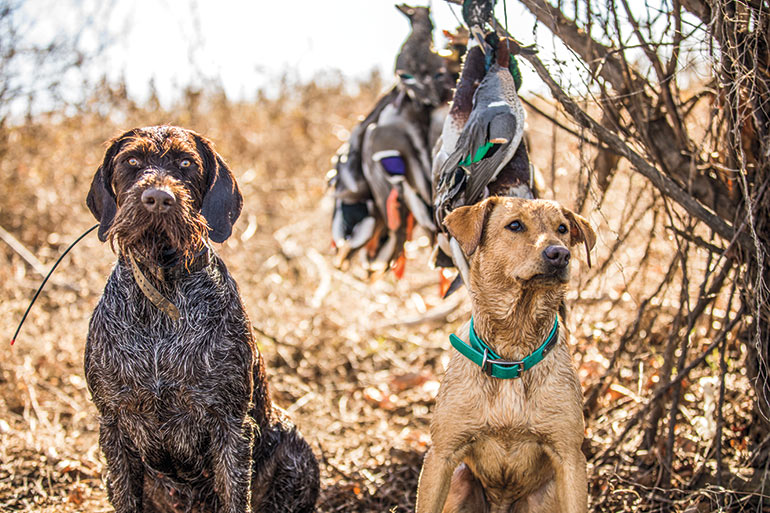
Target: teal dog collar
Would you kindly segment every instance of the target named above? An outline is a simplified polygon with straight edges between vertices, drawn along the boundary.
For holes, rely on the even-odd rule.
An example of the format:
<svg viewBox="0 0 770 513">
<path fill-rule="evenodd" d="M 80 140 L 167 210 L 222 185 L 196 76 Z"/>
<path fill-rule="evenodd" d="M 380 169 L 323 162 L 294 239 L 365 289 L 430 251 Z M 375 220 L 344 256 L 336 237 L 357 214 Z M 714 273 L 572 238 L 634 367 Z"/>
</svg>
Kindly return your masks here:
<svg viewBox="0 0 770 513">
<path fill-rule="evenodd" d="M 454 334 L 450 334 L 450 342 L 455 349 L 482 369 L 484 373 L 490 376 L 502 379 L 514 379 L 520 377 L 524 371 L 528 370 L 544 359 L 548 352 L 555 347 L 558 337 L 558 315 L 554 321 L 554 325 L 547 339 L 532 353 L 520 361 L 505 361 L 489 347 L 475 332 L 473 317 L 471 320 L 469 333 L 470 345 L 467 344 Z"/>
</svg>

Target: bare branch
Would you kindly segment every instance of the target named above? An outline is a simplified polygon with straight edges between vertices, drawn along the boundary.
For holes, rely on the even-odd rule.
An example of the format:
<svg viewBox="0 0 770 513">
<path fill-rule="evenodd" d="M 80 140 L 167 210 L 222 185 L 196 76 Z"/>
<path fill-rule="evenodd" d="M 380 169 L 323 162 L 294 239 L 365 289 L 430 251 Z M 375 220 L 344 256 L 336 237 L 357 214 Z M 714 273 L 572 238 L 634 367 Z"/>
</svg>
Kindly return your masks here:
<svg viewBox="0 0 770 513">
<path fill-rule="evenodd" d="M 601 125 L 579 107 L 563 90 L 555 81 L 540 60 L 536 55 L 523 55 L 531 63 L 540 77 L 549 87 L 553 95 L 576 121 L 593 132 L 597 139 L 605 144 L 612 150 L 626 158 L 636 170 L 650 180 L 662 193 L 675 201 L 685 209 L 689 214 L 703 222 L 726 240 L 732 240 L 735 235 L 735 231 L 733 227 L 681 188 L 671 179 L 656 169 L 612 132 Z M 740 244 L 746 248 L 751 248 L 753 243 L 744 236 L 740 236 Z"/>
</svg>

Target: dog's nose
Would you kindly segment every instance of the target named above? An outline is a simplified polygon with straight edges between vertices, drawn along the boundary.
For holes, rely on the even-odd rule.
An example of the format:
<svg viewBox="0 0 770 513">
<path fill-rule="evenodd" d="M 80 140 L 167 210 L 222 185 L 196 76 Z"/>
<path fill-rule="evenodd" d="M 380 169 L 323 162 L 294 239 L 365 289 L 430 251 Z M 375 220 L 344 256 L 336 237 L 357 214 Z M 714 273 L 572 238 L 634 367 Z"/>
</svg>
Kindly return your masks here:
<svg viewBox="0 0 770 513">
<path fill-rule="evenodd" d="M 562 246 L 553 245 L 547 247 L 543 252 L 543 256 L 546 261 L 547 262 L 556 268 L 560 269 L 564 268 L 568 265 L 570 257 L 570 251 L 566 248 Z"/>
<path fill-rule="evenodd" d="M 155 188 L 151 188 L 146 190 L 142 193 L 141 200 L 147 210 L 152 213 L 164 213 L 170 210 L 175 205 L 176 200 L 173 194 L 168 191 Z"/>
</svg>

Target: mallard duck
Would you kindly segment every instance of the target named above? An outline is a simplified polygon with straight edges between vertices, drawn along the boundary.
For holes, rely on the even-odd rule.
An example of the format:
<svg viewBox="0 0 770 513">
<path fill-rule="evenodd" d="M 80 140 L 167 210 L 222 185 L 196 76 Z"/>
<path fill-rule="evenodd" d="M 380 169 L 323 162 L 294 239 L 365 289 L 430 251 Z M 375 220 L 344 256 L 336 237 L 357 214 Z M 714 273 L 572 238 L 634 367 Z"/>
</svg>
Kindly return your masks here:
<svg viewBox="0 0 770 513">
<path fill-rule="evenodd" d="M 454 94 L 454 88 L 459 78 L 463 60 L 466 54 L 469 41 L 469 31 L 460 25 L 454 32 L 443 30 L 447 43 L 444 49 L 438 52 L 445 59 L 446 71 L 446 79 L 441 82 L 445 86 L 442 90 L 442 103 L 432 109 L 428 138 L 430 148 L 434 148 L 440 138 L 445 121 L 449 113 L 451 100 Z"/>
<path fill-rule="evenodd" d="M 454 152 L 458 140 L 472 111 L 474 94 L 486 73 L 485 57 L 483 52 L 476 44 L 468 50 L 448 113 L 444 120 L 441 135 L 434 149 L 434 156 L 432 166 L 432 179 L 434 191 L 438 190 L 438 182 L 444 165 L 450 154 Z"/>
<path fill-rule="evenodd" d="M 426 7 L 414 7 L 404 4 L 395 6 L 410 20 L 411 31 L 401 48 L 395 63 L 395 72 L 399 80 L 399 84 L 414 101 L 431 106 L 439 106 L 444 100 L 444 91 L 452 87 L 451 80 L 447 75 L 445 60 L 433 48 L 433 25 L 430 15 L 430 9 Z"/>
<path fill-rule="evenodd" d="M 391 92 L 380 100 L 374 110 L 352 132 L 347 146 L 342 148 L 337 158 L 333 180 L 336 196 L 332 230 L 334 243 L 338 251 L 338 265 L 343 266 L 356 249 L 365 248 L 368 270 L 377 273 L 392 267 L 398 277 L 403 271 L 404 259 L 403 248 L 415 225 L 419 225 L 432 234 L 436 232 L 432 206 L 432 193 L 430 148 L 440 131 L 430 127 L 442 126 L 446 112 L 444 108 L 451 97 L 454 78 L 447 70 L 447 60 L 435 53 L 432 44 L 432 25 L 429 8 L 413 7 L 404 4 L 396 7 L 410 19 L 411 30 L 396 60 L 397 84 Z"/>
<path fill-rule="evenodd" d="M 404 242 L 409 239 L 415 222 L 432 233 L 436 231 L 431 210 L 430 155 L 426 142 L 426 130 L 429 114 L 422 106 L 410 100 L 406 93 L 402 93 L 397 99 L 384 108 L 377 122 L 367 128 L 362 147 L 363 172 L 371 191 L 378 211 L 384 219 L 387 232 L 377 253 L 371 264 L 372 270 L 381 270 L 400 258 Z"/>
<path fill-rule="evenodd" d="M 434 214 L 437 227 L 442 227 L 444 216 L 459 206 L 471 205 L 490 195 L 511 195 L 531 198 L 535 196 L 531 180 L 530 166 L 526 148 L 522 142 L 525 114 L 517 93 L 517 85 L 513 71 L 518 72 L 510 50 L 518 51 L 520 47 L 514 41 L 500 40 L 492 33 L 486 39 L 489 53 L 485 53 L 478 45 L 469 49 L 451 108 L 442 132 L 441 143 L 433 162 Z M 445 231 L 438 235 L 434 261 L 437 266 L 456 266 L 460 273 L 447 293 L 456 289 L 463 280 L 467 279 L 467 263 L 459 246 Z"/>
<path fill-rule="evenodd" d="M 332 221 L 332 242 L 337 251 L 336 266 L 345 267 L 350 257 L 359 249 L 370 242 L 375 232 L 377 217 L 371 190 L 363 172 L 361 150 L 366 129 L 377 121 L 384 108 L 392 102 L 399 94 L 394 86 L 390 91 L 380 98 L 372 110 L 352 131 L 348 141 L 340 147 L 333 160 L 334 169 L 329 173 L 328 183 L 334 192 L 335 203 Z"/>
<path fill-rule="evenodd" d="M 445 215 L 457 206 L 474 204 L 489 193 L 488 186 L 496 180 L 501 170 L 514 156 L 522 139 L 524 128 L 525 112 L 516 92 L 515 82 L 509 69 L 510 55 L 507 45 L 501 41 L 495 52 L 495 61 L 486 72 L 473 97 L 473 107 L 452 151 L 447 157 L 439 172 L 439 184 L 435 201 L 437 222 L 442 223 Z"/>
</svg>

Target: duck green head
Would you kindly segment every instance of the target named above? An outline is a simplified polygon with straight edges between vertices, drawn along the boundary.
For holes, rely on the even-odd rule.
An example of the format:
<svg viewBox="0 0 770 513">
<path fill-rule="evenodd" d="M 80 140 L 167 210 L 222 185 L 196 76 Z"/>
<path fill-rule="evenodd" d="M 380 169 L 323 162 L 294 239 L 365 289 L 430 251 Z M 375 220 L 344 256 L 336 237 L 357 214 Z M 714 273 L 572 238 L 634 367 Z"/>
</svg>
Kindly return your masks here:
<svg viewBox="0 0 770 513">
<path fill-rule="evenodd" d="M 492 47 L 494 51 L 489 53 L 485 56 L 487 69 L 497 60 L 498 64 L 504 66 L 505 53 L 509 55 L 508 64 L 508 68 L 514 80 L 516 91 L 519 90 L 522 84 L 522 79 L 520 69 L 517 60 L 514 55 L 520 51 L 520 45 L 509 38 L 502 39 L 494 32 L 490 32 L 485 39 L 488 44 Z M 509 45 L 505 48 L 502 48 L 501 45 Z M 497 59 L 503 59 L 502 62 Z"/>
</svg>

